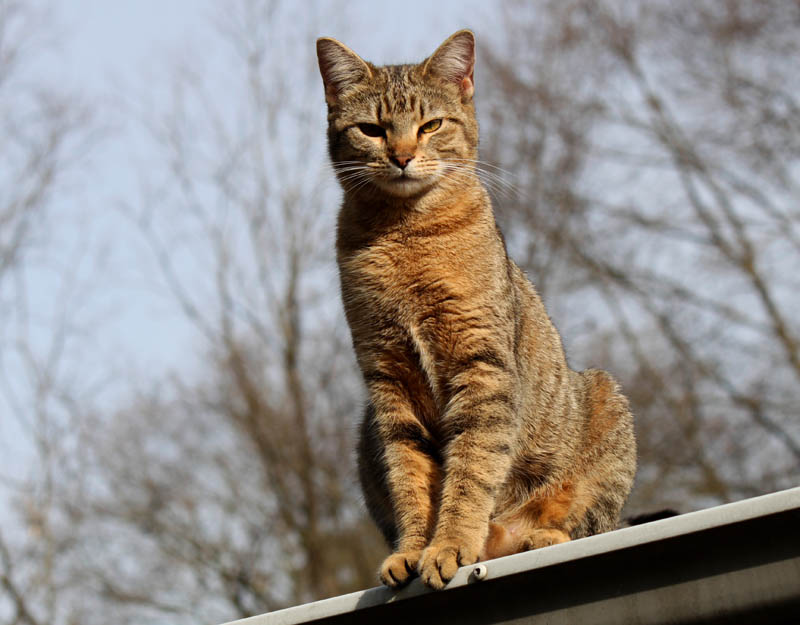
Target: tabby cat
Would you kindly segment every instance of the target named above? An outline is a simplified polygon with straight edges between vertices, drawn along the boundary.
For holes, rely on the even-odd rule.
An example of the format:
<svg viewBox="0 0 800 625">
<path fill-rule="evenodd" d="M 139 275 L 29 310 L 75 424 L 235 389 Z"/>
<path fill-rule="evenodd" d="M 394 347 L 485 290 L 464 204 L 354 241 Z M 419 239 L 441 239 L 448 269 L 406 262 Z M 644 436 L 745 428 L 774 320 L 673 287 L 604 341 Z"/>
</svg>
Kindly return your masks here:
<svg viewBox="0 0 800 625">
<path fill-rule="evenodd" d="M 337 254 L 343 300 L 355 351 L 370 396 L 358 446 L 359 472 L 367 507 L 394 552 L 380 566 L 380 580 L 396 588 L 418 573 L 427 586 L 440 590 L 461 565 L 558 543 L 614 529 L 635 475 L 635 442 L 629 404 L 610 375 L 600 370 L 573 371 L 567 365 L 560 338 L 532 284 L 508 256 L 489 199 L 477 173 L 478 130 L 473 103 L 474 36 L 464 29 L 451 36 L 429 58 L 417 65 L 374 66 L 334 39 L 319 38 L 317 52 L 327 100 L 329 153 L 344 194 L 337 230 Z"/>
</svg>

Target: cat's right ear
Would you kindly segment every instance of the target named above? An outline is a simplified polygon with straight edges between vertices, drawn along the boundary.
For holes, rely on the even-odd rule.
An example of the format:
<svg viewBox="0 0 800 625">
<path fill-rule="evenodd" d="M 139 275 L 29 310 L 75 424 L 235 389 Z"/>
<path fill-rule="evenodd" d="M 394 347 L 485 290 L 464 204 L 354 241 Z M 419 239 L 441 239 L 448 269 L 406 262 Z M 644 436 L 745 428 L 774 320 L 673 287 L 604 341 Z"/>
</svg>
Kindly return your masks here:
<svg viewBox="0 0 800 625">
<path fill-rule="evenodd" d="M 335 39 L 325 37 L 317 39 L 316 45 L 319 66 L 325 88 L 325 97 L 329 106 L 335 105 L 340 94 L 349 87 L 372 77 L 372 72 L 367 63 L 349 48 Z"/>
</svg>

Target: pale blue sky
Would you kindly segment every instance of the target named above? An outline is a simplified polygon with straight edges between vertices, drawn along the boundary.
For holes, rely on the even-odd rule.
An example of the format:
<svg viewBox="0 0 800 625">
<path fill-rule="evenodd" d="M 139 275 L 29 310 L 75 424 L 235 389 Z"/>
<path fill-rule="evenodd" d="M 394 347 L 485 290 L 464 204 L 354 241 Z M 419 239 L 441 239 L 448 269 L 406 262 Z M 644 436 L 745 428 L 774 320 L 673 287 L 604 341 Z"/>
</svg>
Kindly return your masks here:
<svg viewBox="0 0 800 625">
<path fill-rule="evenodd" d="M 86 95 L 104 121 L 109 121 L 115 128 L 94 159 L 92 182 L 84 190 L 84 200 L 91 211 L 107 212 L 106 206 L 135 191 L 137 182 L 136 162 L 130 157 L 147 158 L 138 128 L 130 126 L 114 105 L 114 98 L 133 99 L 149 83 L 154 91 L 165 88 L 164 80 L 176 58 L 190 50 L 199 50 L 211 60 L 223 53 L 218 39 L 209 37 L 211 21 L 224 3 L 205 0 L 126 0 L 72 0 L 54 3 L 55 21 L 63 25 L 59 53 L 52 66 L 45 69 L 43 80 L 54 79 Z M 341 38 L 364 57 L 379 63 L 418 60 L 428 54 L 449 34 L 463 27 L 486 28 L 492 15 L 484 3 L 449 0 L 435 3 L 419 0 L 401 2 L 361 2 L 308 2 L 300 13 L 309 21 L 308 47 L 313 47 L 316 35 L 329 35 Z M 170 353 L 177 328 L 154 324 L 148 302 L 137 299 L 127 311 L 128 318 L 111 339 L 120 341 L 132 350 L 131 357 L 150 372 L 155 367 L 176 365 L 182 357 L 180 350 Z M 293 51 L 280 49 L 291 65 Z M 317 81 L 316 67 L 312 65 L 307 69 Z M 125 233 L 120 233 L 120 242 L 126 239 Z M 113 228 L 122 225 L 114 223 L 107 226 Z M 198 58 L 201 67 L 207 61 Z"/>
<path fill-rule="evenodd" d="M 98 378 L 126 368 L 144 380 L 160 378 L 171 369 L 191 370 L 195 356 L 192 330 L 170 302 L 145 285 L 141 242 L 115 208 L 119 201 L 134 197 L 139 189 L 140 163 L 148 161 L 148 144 L 143 138 L 141 128 L 131 122 L 121 103 L 139 101 L 144 94 L 155 101 L 167 88 L 166 78 L 179 57 L 202 68 L 225 55 L 218 38 L 211 37 L 212 19 L 228 2 L 204 0 L 41 0 L 30 4 L 47 9 L 44 22 L 52 28 L 54 44 L 31 64 L 26 80 L 35 85 L 52 86 L 77 94 L 96 111 L 97 119 L 109 130 L 83 169 L 70 179 L 69 192 L 52 201 L 53 220 L 48 252 L 53 255 L 54 266 L 79 266 L 78 273 L 93 291 L 88 310 L 80 314 L 88 321 L 87 337 L 92 349 L 76 349 L 72 374 L 78 378 Z M 338 37 L 364 57 L 377 63 L 417 61 L 427 55 L 447 36 L 464 27 L 473 28 L 479 36 L 496 25 L 491 4 L 465 0 L 384 2 L 359 0 L 347 2 L 311 2 L 297 5 L 289 18 L 300 35 L 294 45 L 312 48 L 317 35 Z M 25 470 L 23 435 L 0 400 L 0 458 L 0 471 L 21 477 Z M 50 270 L 31 272 L 30 294 L 43 311 L 57 310 L 59 274 Z M 285 57 L 286 67 L 296 74 L 297 51 L 283 41 L 274 52 Z M 310 81 L 319 81 L 312 54 L 305 56 Z M 321 84 L 318 91 L 320 112 L 324 109 Z M 320 129 L 319 146 L 324 145 L 324 131 Z M 41 338 L 43 346 L 48 339 L 46 328 Z M 98 261 L 103 270 L 95 273 Z"/>
</svg>

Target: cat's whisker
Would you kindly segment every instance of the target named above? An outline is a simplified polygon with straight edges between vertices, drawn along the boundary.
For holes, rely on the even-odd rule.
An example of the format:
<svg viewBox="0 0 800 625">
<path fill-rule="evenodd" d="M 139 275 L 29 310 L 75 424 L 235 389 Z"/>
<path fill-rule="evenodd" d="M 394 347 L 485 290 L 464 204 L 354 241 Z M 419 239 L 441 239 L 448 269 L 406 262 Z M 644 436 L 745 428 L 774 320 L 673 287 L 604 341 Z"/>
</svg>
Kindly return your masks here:
<svg viewBox="0 0 800 625">
<path fill-rule="evenodd" d="M 501 192 L 509 196 L 520 193 L 517 187 L 500 177 L 491 175 L 489 172 L 479 172 L 479 177 L 485 185 L 494 188 L 497 192 Z"/>
<path fill-rule="evenodd" d="M 334 173 L 338 173 L 348 171 L 357 170 L 361 170 L 365 168 L 363 163 L 353 163 L 351 164 L 345 164 L 337 166 L 331 168 Z"/>
<path fill-rule="evenodd" d="M 333 169 L 334 172 L 338 172 L 355 170 L 361 170 L 366 168 L 362 165 L 345 165 Z"/>
<path fill-rule="evenodd" d="M 348 184 L 355 183 L 359 182 L 368 178 L 367 176 L 360 174 L 352 175 L 341 179 L 341 184 Z"/>
<path fill-rule="evenodd" d="M 497 165 L 489 162 L 478 159 L 460 158 L 449 158 L 448 160 L 456 162 L 472 164 L 479 168 L 488 168 L 511 178 L 516 177 L 516 174 Z"/>
<path fill-rule="evenodd" d="M 478 159 L 473 159 L 462 158 L 458 159 L 451 159 L 460 162 L 471 163 L 487 167 L 496 170 L 509 176 L 514 176 L 513 172 L 505 169 L 493 163 L 492 163 Z"/>
<path fill-rule="evenodd" d="M 452 179 L 452 172 L 456 173 L 460 176 L 477 175 L 490 193 L 499 198 L 508 199 L 515 193 L 519 193 L 519 190 L 512 184 L 493 172 L 489 172 L 476 168 L 471 167 L 460 160 L 450 160 L 442 165 L 444 171 L 451 174 L 450 178 Z"/>
<path fill-rule="evenodd" d="M 468 178 L 472 175 L 474 175 L 474 170 L 468 167 L 463 166 L 463 165 L 446 162 L 442 164 L 442 170 L 450 174 L 454 174 L 460 178 Z"/>
<path fill-rule="evenodd" d="M 365 170 L 362 168 L 353 168 L 351 169 L 336 171 L 336 175 L 339 177 L 347 176 L 355 174 L 365 173 Z"/>
<path fill-rule="evenodd" d="M 508 198 L 513 197 L 524 198 L 525 194 L 519 186 L 498 175 L 493 172 L 478 169 L 478 175 L 482 182 L 488 186 L 492 186 Z"/>
<path fill-rule="evenodd" d="M 369 184 L 369 180 L 359 180 L 349 185 L 346 189 L 348 192 L 353 193 L 366 186 Z"/>
<path fill-rule="evenodd" d="M 358 164 L 364 164 L 364 162 L 359 160 L 342 160 L 338 161 L 334 161 L 330 162 L 331 166 L 336 167 L 341 165 Z"/>
<path fill-rule="evenodd" d="M 339 170 L 336 174 L 343 175 L 349 175 L 353 173 L 368 173 L 367 169 L 363 167 L 351 167 L 351 168 Z"/>
<path fill-rule="evenodd" d="M 470 165 L 474 166 L 475 171 L 486 177 L 490 177 L 497 180 L 502 184 L 518 192 L 519 188 L 507 178 L 514 178 L 515 174 L 496 165 L 476 159 L 456 158 L 442 159 L 447 161 L 464 165 Z"/>
<path fill-rule="evenodd" d="M 345 182 L 355 180 L 369 175 L 363 172 L 353 172 L 339 177 L 340 181 Z"/>
<path fill-rule="evenodd" d="M 352 186 L 347 190 L 353 193 L 361 189 L 369 184 L 373 179 L 372 175 L 367 174 L 360 179 L 355 182 Z"/>
<path fill-rule="evenodd" d="M 491 170 L 497 173 L 502 174 L 507 177 L 512 178 L 517 177 L 514 173 L 501 167 L 489 162 L 477 159 L 459 158 L 446 158 L 448 159 L 441 159 L 450 162 L 468 165 L 472 165 L 476 167 L 476 169 Z"/>
<path fill-rule="evenodd" d="M 349 172 L 339 176 L 340 183 L 348 188 L 348 190 L 361 183 L 366 181 L 368 182 L 372 177 L 372 173 L 362 168 Z"/>
</svg>

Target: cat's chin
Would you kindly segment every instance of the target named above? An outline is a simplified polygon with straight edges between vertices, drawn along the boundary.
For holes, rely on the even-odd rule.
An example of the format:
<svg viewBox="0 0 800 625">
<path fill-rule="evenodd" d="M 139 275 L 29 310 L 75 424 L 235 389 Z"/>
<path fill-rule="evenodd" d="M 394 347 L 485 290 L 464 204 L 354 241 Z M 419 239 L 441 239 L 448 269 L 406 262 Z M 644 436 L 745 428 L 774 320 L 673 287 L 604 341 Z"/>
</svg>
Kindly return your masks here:
<svg viewBox="0 0 800 625">
<path fill-rule="evenodd" d="M 384 192 L 395 197 L 406 198 L 421 194 L 431 189 L 435 181 L 428 178 L 422 178 L 397 177 L 392 179 L 377 180 L 376 185 Z"/>
</svg>

